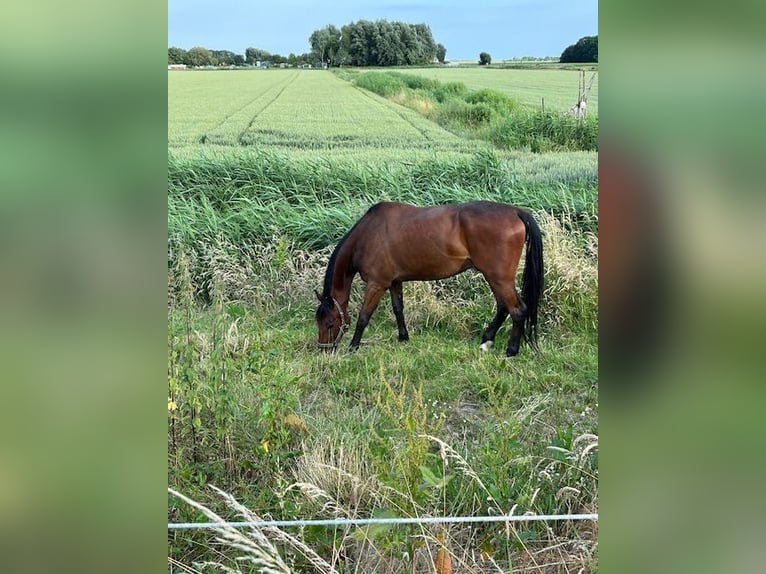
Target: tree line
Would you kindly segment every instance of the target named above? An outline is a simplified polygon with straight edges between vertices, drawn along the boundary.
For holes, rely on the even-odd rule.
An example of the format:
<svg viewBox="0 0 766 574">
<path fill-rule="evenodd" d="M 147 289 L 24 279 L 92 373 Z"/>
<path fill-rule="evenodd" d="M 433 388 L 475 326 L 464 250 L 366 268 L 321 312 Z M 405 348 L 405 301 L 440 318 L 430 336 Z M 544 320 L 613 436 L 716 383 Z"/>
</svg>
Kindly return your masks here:
<svg viewBox="0 0 766 574">
<path fill-rule="evenodd" d="M 410 24 L 398 22 L 360 20 L 340 27 L 328 25 L 313 32 L 308 39 L 310 52 L 298 55 L 291 53 L 287 57 L 256 48 L 247 48 L 244 56 L 227 50 L 212 50 L 202 47 L 194 47 L 188 50 L 170 46 L 168 50 L 168 63 L 197 67 L 222 65 L 229 66 L 255 65 L 259 62 L 266 62 L 273 65 L 286 64 L 291 66 L 310 65 L 326 67 L 349 66 L 389 66 L 429 64 L 435 60 L 444 62 L 447 48 L 435 42 L 429 26 L 425 24 Z"/>
<path fill-rule="evenodd" d="M 291 66 L 316 65 L 320 64 L 310 52 L 298 55 L 291 53 L 287 57 L 277 54 L 272 54 L 265 50 L 250 47 L 246 49 L 244 56 L 227 50 L 212 50 L 202 47 L 193 47 L 187 51 L 176 47 L 170 47 L 168 51 L 168 64 L 182 64 L 193 67 L 212 66 L 235 66 L 256 65 L 260 62 L 273 65 L 286 64 Z"/>
<path fill-rule="evenodd" d="M 202 47 L 194 47 L 188 50 L 170 46 L 168 50 L 168 63 L 195 67 L 220 65 L 231 66 L 255 65 L 262 62 L 268 65 L 285 64 L 291 66 L 311 65 L 317 67 L 335 67 L 344 65 L 360 67 L 369 66 L 397 66 L 430 64 L 435 60 L 444 64 L 447 49 L 441 44 L 435 42 L 429 26 L 425 24 L 410 24 L 398 22 L 360 20 L 340 27 L 328 25 L 313 32 L 308 39 L 310 52 L 297 55 L 293 53 L 284 56 L 261 49 L 248 47 L 243 55 L 226 50 L 212 50 Z M 598 62 L 598 36 L 586 36 L 566 48 L 561 55 L 559 62 L 584 63 Z M 491 55 L 481 51 L 479 63 L 483 65 L 491 64 Z"/>
</svg>

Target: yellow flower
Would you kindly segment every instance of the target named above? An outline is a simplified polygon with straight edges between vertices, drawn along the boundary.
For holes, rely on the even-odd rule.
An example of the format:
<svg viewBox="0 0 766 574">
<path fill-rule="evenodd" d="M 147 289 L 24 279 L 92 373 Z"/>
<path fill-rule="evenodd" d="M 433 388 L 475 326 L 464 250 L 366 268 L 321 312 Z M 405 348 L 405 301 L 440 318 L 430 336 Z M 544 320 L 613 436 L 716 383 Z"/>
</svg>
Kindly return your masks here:
<svg viewBox="0 0 766 574">
<path fill-rule="evenodd" d="M 270 443 L 268 440 L 264 440 L 261 445 L 261 446 L 266 453 L 270 452 L 269 451 L 269 447 Z"/>
<path fill-rule="evenodd" d="M 168 401 L 168 411 L 171 412 L 176 410 L 177 409 L 177 405 L 169 396 Z"/>
</svg>

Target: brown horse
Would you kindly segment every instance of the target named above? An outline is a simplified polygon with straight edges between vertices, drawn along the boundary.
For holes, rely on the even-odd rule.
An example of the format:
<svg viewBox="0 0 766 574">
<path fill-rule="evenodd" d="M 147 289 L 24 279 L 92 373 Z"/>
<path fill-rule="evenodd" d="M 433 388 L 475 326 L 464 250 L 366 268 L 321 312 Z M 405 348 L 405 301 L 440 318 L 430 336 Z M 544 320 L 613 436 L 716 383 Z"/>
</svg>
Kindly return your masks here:
<svg viewBox="0 0 766 574">
<path fill-rule="evenodd" d="M 320 350 L 335 349 L 349 325 L 348 303 L 353 279 L 358 272 L 366 284 L 363 303 L 349 350 L 358 349 L 363 332 L 385 291 L 390 290 L 400 341 L 410 339 L 404 320 L 402 286 L 403 281 L 426 281 L 443 279 L 473 268 L 481 272 L 489 284 L 497 303 L 497 313 L 483 334 L 481 348 L 486 351 L 493 345 L 496 332 L 510 313 L 513 325 L 506 352 L 507 357 L 516 355 L 526 327 L 526 340 L 536 349 L 538 305 L 543 287 L 543 258 L 541 233 L 531 213 L 509 205 L 481 201 L 472 203 L 425 207 L 386 202 L 373 205 L 340 241 L 329 260 L 322 293 L 315 292 L 320 303 L 316 313 Z M 515 276 L 525 242 L 527 249 L 520 297 L 515 286 Z"/>
</svg>

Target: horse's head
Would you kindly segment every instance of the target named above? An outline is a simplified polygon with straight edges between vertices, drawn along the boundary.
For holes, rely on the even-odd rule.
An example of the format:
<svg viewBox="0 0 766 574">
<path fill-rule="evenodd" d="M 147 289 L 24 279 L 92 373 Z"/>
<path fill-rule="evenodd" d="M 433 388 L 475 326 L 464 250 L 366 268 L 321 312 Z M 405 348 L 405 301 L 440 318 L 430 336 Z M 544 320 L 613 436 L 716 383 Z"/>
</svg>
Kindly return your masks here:
<svg viewBox="0 0 766 574">
<path fill-rule="evenodd" d="M 322 297 L 316 290 L 315 293 L 320 303 L 316 311 L 316 319 L 318 331 L 318 348 L 323 351 L 334 351 L 348 327 L 346 320 L 339 303 L 332 297 L 328 295 Z"/>
</svg>

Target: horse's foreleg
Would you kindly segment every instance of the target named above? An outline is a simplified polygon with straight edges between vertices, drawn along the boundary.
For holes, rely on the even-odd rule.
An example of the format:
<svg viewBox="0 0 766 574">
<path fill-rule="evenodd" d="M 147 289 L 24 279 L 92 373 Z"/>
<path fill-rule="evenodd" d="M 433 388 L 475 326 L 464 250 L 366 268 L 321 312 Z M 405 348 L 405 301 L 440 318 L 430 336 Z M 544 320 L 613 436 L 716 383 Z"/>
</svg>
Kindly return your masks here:
<svg viewBox="0 0 766 574">
<path fill-rule="evenodd" d="M 409 340 L 409 337 L 405 322 L 404 316 L 403 295 L 402 282 L 397 281 L 392 284 L 389 289 L 391 296 L 393 310 L 397 324 L 399 341 L 405 341 Z"/>
<path fill-rule="evenodd" d="M 370 283 L 368 283 L 365 289 L 364 296 L 364 301 L 357 322 L 354 334 L 350 344 L 349 350 L 352 351 L 358 349 L 362 335 L 371 317 L 378 305 L 382 296 L 389 287 L 383 287 Z"/>
</svg>

